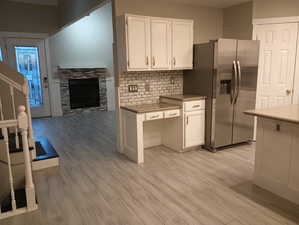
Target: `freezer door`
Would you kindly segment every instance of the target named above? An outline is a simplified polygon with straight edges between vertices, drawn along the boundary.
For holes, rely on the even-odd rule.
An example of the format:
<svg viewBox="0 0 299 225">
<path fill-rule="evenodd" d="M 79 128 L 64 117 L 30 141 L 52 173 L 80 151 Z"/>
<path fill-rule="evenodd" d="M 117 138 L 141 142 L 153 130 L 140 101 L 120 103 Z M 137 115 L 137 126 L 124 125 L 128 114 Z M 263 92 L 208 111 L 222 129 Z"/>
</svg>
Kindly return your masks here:
<svg viewBox="0 0 299 225">
<path fill-rule="evenodd" d="M 214 85 L 215 97 L 213 100 L 213 119 L 214 119 L 212 128 L 214 136 L 212 136 L 212 146 L 216 148 L 232 144 L 233 115 L 233 101 L 234 97 L 236 80 L 235 79 L 235 73 L 233 64 L 236 60 L 237 46 L 237 40 L 227 39 L 220 39 L 215 44 L 215 67 L 215 76 L 216 76 Z"/>
<path fill-rule="evenodd" d="M 238 81 L 237 96 L 234 107 L 234 115 L 233 138 L 233 144 L 239 143 L 251 140 L 253 140 L 254 124 L 254 117 L 246 116 L 244 113 L 244 111 L 255 108 L 256 98 L 257 81 L 258 67 L 259 45 L 259 41 L 252 41 L 238 40 L 237 53 L 238 75 Z"/>
</svg>

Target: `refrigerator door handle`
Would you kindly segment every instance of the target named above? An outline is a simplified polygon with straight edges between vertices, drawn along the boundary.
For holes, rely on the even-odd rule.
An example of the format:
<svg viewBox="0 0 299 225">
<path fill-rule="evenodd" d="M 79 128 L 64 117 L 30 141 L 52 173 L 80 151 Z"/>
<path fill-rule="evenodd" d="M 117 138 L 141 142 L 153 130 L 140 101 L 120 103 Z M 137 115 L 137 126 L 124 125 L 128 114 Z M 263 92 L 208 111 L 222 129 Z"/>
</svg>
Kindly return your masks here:
<svg viewBox="0 0 299 225">
<path fill-rule="evenodd" d="M 238 79 L 237 86 L 237 90 L 236 94 L 237 92 L 236 96 L 234 105 L 235 103 L 236 105 L 240 92 L 241 78 L 242 73 L 241 75 L 241 67 L 239 59 L 237 62 L 238 70 L 238 76 L 237 81 Z"/>
<path fill-rule="evenodd" d="M 237 72 L 238 74 L 237 69 L 237 65 L 235 59 L 233 62 L 234 77 L 233 84 L 231 92 L 231 103 L 234 104 L 235 104 L 236 100 L 237 86 L 236 81 L 237 83 L 237 75 L 238 77 Z"/>
</svg>

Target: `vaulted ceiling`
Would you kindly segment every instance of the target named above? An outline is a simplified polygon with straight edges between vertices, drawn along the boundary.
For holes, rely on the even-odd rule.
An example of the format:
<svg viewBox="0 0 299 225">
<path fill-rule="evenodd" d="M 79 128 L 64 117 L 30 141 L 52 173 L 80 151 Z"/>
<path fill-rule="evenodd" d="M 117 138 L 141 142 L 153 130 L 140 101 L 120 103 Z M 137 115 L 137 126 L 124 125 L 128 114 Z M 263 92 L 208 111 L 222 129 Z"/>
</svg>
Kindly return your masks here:
<svg viewBox="0 0 299 225">
<path fill-rule="evenodd" d="M 224 8 L 239 4 L 244 3 L 249 1 L 251 0 L 164 0 L 165 1 L 185 4 L 201 6 L 215 7 L 220 8 Z M 11 1 L 27 3 L 35 4 L 48 5 L 57 5 L 59 0 L 8 0 Z M 86 0 L 81 0 L 84 1 Z"/>
<path fill-rule="evenodd" d="M 8 0 L 10 1 L 17 2 L 28 3 L 32 4 L 47 5 L 58 5 L 58 0 Z"/>
</svg>

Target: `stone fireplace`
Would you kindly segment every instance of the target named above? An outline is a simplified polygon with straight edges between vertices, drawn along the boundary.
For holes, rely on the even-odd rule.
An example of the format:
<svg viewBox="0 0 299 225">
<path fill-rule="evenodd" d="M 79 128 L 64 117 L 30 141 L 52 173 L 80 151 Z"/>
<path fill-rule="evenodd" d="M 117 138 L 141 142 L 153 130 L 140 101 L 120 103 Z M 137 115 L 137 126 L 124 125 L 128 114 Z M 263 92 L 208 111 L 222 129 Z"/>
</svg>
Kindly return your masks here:
<svg viewBox="0 0 299 225">
<path fill-rule="evenodd" d="M 69 68 L 67 69 L 58 69 L 58 75 L 60 80 L 61 102 L 62 106 L 62 110 L 64 115 L 75 114 L 92 111 L 107 111 L 107 95 L 106 80 L 107 70 L 102 68 Z"/>
</svg>

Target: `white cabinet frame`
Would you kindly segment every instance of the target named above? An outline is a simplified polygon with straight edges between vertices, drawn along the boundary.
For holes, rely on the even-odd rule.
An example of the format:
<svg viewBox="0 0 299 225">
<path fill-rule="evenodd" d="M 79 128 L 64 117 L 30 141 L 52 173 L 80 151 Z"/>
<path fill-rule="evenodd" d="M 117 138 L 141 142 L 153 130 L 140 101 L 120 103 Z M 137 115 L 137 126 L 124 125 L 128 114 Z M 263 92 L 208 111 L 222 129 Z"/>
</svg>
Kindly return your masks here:
<svg viewBox="0 0 299 225">
<path fill-rule="evenodd" d="M 126 42 L 125 51 L 125 60 L 123 71 L 143 71 L 166 70 L 176 70 L 193 69 L 193 30 L 194 22 L 191 20 L 186 20 L 154 17 L 150 17 L 127 14 L 125 16 L 125 44 Z"/>
</svg>

